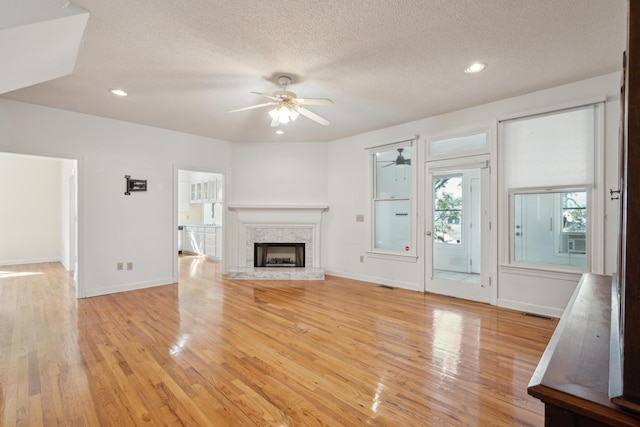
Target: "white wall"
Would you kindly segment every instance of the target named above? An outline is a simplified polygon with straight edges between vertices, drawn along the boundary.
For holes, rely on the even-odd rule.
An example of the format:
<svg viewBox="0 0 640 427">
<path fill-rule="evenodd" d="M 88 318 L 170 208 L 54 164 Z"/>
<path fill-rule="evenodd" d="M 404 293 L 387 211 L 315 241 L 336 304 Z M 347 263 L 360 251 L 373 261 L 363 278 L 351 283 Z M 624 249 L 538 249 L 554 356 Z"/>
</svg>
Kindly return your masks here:
<svg viewBox="0 0 640 427">
<path fill-rule="evenodd" d="M 555 109 L 568 104 L 606 96 L 605 127 L 605 183 L 602 194 L 609 188 L 617 189 L 617 156 L 619 105 L 619 73 L 608 75 L 434 117 L 334 141 L 328 144 L 328 190 L 330 210 L 325 214 L 324 229 L 324 256 L 327 273 L 399 286 L 409 289 L 424 290 L 424 202 L 424 161 L 426 157 L 425 140 L 431 140 L 475 129 L 496 129 L 496 121 L 517 115 Z M 418 226 L 416 232 L 418 255 L 417 263 L 394 259 L 382 259 L 366 256 L 362 264 L 359 258 L 370 249 L 369 230 L 371 225 L 370 208 L 367 188 L 371 185 L 368 179 L 368 155 L 364 148 L 413 134 L 421 135 L 418 148 L 420 159 L 413 162 L 418 168 Z M 569 289 L 561 289 L 555 301 L 539 299 L 541 292 L 520 292 L 514 282 L 502 289 L 504 295 L 521 301 L 527 307 L 556 314 L 561 313 L 577 281 L 567 281 Z M 617 211 L 617 204 L 606 197 L 605 202 L 604 230 L 605 234 L 604 261 L 604 271 L 609 274 L 615 270 Z M 355 221 L 355 214 L 365 214 L 365 223 Z M 501 302 L 496 291 L 497 304 L 508 305 L 508 301 Z M 497 253 L 492 255 L 497 264 Z"/>
<path fill-rule="evenodd" d="M 0 265 L 9 265 L 57 261 L 61 261 L 61 230 L 60 226 L 62 210 L 61 201 L 61 185 L 60 180 L 62 161 L 58 159 L 0 153 L 0 196 L 2 200 L 0 211 Z"/>
<path fill-rule="evenodd" d="M 0 152 L 11 152 L 78 159 L 79 233 L 79 268 L 80 296 L 90 296 L 162 284 L 172 283 L 177 277 L 177 216 L 174 207 L 177 202 L 177 168 L 228 174 L 231 161 L 230 143 L 222 141 L 113 120 L 0 99 Z M 148 191 L 125 196 L 125 175 L 148 180 Z M 117 262 L 134 262 L 133 271 L 116 271 Z M 59 230 L 60 219 L 54 224 Z"/>
<path fill-rule="evenodd" d="M 326 180 L 327 168 L 327 144 L 323 143 L 233 143 L 233 180 L 231 187 L 229 204 L 234 205 L 250 204 L 259 205 L 298 205 L 326 203 L 327 195 L 327 184 Z"/>
</svg>

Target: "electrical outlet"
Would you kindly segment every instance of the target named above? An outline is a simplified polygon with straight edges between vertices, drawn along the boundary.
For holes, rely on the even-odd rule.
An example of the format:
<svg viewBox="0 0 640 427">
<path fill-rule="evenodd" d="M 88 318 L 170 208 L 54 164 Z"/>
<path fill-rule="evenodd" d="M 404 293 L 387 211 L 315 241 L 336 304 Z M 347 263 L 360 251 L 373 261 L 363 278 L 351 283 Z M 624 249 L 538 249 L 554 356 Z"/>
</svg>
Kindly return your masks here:
<svg viewBox="0 0 640 427">
<path fill-rule="evenodd" d="M 362 214 L 357 214 L 356 217 L 356 222 L 364 222 L 364 215 Z"/>
<path fill-rule="evenodd" d="M 122 262 L 118 262 L 117 265 L 117 270 L 121 271 L 122 269 L 123 271 L 123 264 Z"/>
<path fill-rule="evenodd" d="M 133 262 L 127 262 L 127 270 L 133 270 Z"/>
<path fill-rule="evenodd" d="M 364 255 L 361 255 L 360 258 L 360 263 L 364 263 Z"/>
</svg>

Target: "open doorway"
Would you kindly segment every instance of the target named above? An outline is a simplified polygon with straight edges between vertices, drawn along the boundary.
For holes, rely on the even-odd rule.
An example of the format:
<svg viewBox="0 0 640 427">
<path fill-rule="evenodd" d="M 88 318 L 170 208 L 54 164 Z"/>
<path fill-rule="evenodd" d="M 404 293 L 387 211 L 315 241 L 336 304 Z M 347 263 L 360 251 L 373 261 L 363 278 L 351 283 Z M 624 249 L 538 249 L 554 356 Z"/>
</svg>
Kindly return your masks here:
<svg viewBox="0 0 640 427">
<path fill-rule="evenodd" d="M 54 262 L 60 262 L 67 271 L 73 272 L 76 285 L 76 296 L 79 296 L 78 284 L 77 193 L 77 169 L 77 160 L 69 159 L 9 153 L 0 153 L 0 192 L 2 196 L 4 209 L 0 209 L 0 233 L 3 237 L 0 242 L 0 266 Z"/>
<path fill-rule="evenodd" d="M 200 257 L 217 262 L 223 261 L 224 189 L 224 178 L 223 174 L 183 169 L 178 169 L 177 226 L 177 244 L 178 254 Z"/>
</svg>

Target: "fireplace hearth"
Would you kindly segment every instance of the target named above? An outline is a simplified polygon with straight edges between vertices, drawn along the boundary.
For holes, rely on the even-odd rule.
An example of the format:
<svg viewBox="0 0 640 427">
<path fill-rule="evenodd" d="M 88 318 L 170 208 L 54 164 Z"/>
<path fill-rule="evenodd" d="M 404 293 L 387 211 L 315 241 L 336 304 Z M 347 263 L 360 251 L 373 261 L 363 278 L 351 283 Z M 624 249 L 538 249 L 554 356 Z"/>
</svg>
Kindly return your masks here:
<svg viewBox="0 0 640 427">
<path fill-rule="evenodd" d="M 292 243 L 268 242 L 266 243 L 254 243 L 254 267 L 275 267 L 279 268 L 294 267 L 305 268 L 305 243 Z"/>
</svg>

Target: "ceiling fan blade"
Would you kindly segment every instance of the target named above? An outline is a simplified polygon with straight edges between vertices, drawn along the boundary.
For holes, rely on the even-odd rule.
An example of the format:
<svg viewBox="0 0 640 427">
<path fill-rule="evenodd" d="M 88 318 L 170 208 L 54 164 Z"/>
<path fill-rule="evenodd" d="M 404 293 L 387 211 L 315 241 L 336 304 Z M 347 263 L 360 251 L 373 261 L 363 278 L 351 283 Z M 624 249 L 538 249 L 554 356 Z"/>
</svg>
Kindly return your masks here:
<svg viewBox="0 0 640 427">
<path fill-rule="evenodd" d="M 265 103 L 247 107 L 236 109 L 228 111 L 228 113 L 230 113 L 259 108 L 272 105 L 276 105 L 278 103 L 276 102 L 267 102 L 269 103 Z"/>
<path fill-rule="evenodd" d="M 395 161 L 392 162 L 384 166 L 381 167 L 385 168 L 389 166 L 396 165 Z"/>
<path fill-rule="evenodd" d="M 329 99 L 325 98 L 296 98 L 296 102 L 300 105 L 328 105 L 333 104 L 333 101 Z"/>
<path fill-rule="evenodd" d="M 272 120 L 271 125 L 269 125 L 273 128 L 276 128 L 280 126 L 280 122 L 277 120 Z"/>
<path fill-rule="evenodd" d="M 281 99 L 272 95 L 258 92 L 252 92 L 254 91 L 250 92 L 250 93 L 265 97 L 277 102 L 281 101 Z"/>
<path fill-rule="evenodd" d="M 299 113 L 316 122 L 322 125 L 326 126 L 330 124 L 330 122 L 326 119 L 322 117 L 303 107 L 299 107 L 297 110 Z"/>
</svg>

